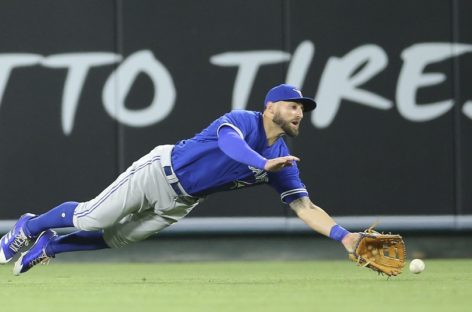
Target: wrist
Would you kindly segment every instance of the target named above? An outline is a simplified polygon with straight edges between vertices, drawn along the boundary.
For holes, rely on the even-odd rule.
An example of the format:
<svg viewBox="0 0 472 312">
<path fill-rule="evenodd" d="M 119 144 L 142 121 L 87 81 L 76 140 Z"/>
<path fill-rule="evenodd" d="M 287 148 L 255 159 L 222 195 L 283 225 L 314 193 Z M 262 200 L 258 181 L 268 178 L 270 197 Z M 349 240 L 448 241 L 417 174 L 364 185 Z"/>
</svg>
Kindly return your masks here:
<svg viewBox="0 0 472 312">
<path fill-rule="evenodd" d="M 362 236 L 358 233 L 350 233 L 344 237 L 341 242 L 343 242 L 342 243 L 348 252 L 352 253 L 355 249 L 358 242 L 361 237 Z"/>
<path fill-rule="evenodd" d="M 268 161 L 269 160 L 263 157 L 261 157 L 261 160 L 259 169 L 265 170 L 266 165 Z"/>
<path fill-rule="evenodd" d="M 337 224 L 336 224 L 331 228 L 330 232 L 329 237 L 337 241 L 341 242 L 350 232 L 341 226 Z"/>
</svg>

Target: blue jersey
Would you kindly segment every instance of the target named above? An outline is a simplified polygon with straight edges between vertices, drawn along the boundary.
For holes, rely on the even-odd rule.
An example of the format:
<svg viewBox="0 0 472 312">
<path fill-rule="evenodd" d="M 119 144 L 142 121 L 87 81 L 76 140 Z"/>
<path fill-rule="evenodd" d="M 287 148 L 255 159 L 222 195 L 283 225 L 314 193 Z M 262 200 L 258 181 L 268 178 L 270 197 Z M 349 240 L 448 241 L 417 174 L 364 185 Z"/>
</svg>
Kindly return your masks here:
<svg viewBox="0 0 472 312">
<path fill-rule="evenodd" d="M 232 127 L 246 142 L 252 149 L 264 157 L 270 159 L 290 155 L 289 151 L 283 139 L 279 138 L 274 144 L 268 146 L 267 139 L 263 125 L 263 115 L 259 112 L 240 110 L 235 110 L 217 119 L 205 129 L 190 139 L 178 142 L 174 147 L 171 158 L 173 168 L 181 184 L 188 194 L 195 196 L 205 196 L 214 192 L 230 190 L 267 183 L 273 187 L 280 194 L 282 202 L 289 203 L 298 198 L 308 195 L 306 188 L 299 178 L 299 171 L 295 163 L 290 167 L 286 167 L 277 172 L 268 172 L 237 162 L 226 155 L 218 146 L 218 132 L 221 127 L 226 126 Z"/>
</svg>

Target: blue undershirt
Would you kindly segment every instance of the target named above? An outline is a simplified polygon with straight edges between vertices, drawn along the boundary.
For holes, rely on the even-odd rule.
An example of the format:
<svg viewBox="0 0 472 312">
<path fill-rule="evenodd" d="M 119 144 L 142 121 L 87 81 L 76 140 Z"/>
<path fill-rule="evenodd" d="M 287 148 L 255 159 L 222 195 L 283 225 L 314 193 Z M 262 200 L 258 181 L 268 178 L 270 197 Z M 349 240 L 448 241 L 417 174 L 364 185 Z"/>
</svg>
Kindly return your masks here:
<svg viewBox="0 0 472 312">
<path fill-rule="evenodd" d="M 249 146 L 240 136 L 234 129 L 228 126 L 222 126 L 219 131 L 218 145 L 221 150 L 228 156 L 234 160 L 247 165 L 260 169 L 264 169 L 267 160 L 259 154 L 252 150 Z"/>
</svg>

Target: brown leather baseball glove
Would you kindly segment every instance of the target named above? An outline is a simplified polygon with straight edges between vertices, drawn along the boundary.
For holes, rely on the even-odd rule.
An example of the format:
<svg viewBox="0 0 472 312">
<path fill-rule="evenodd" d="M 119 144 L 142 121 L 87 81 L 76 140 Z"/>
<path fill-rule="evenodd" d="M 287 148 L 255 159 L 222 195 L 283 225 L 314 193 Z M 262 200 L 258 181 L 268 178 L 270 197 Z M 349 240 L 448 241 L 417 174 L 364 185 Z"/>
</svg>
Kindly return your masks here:
<svg viewBox="0 0 472 312">
<path fill-rule="evenodd" d="M 389 276 L 395 276 L 400 274 L 405 264 L 406 251 L 404 241 L 400 235 L 392 234 L 385 234 L 374 231 L 372 227 L 360 233 L 361 236 L 354 249 L 354 251 L 349 254 L 349 258 L 360 266 L 369 268 L 381 274 L 385 274 Z"/>
</svg>

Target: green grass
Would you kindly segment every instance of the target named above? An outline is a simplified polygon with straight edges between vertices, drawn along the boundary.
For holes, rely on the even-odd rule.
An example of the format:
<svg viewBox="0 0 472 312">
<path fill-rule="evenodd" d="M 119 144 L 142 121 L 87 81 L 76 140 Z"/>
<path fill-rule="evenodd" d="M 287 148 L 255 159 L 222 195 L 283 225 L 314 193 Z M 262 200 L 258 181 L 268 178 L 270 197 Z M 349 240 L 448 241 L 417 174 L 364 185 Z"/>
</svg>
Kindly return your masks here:
<svg viewBox="0 0 472 312">
<path fill-rule="evenodd" d="M 11 312 L 70 311 L 124 311 L 131 312 L 154 311 L 312 311 L 394 311 L 398 312 L 411 311 L 472 311 L 472 260 L 428 260 L 423 274 L 415 275 L 406 271 L 398 277 L 388 279 L 366 269 L 359 268 L 347 261 L 273 262 L 231 262 L 126 264 L 86 263 L 82 264 L 62 263 L 52 263 L 47 266 L 40 266 L 17 278 L 11 274 L 12 264 L 0 266 L 0 293 L 1 311 Z"/>
</svg>

